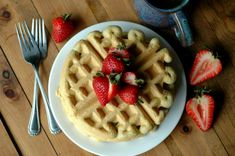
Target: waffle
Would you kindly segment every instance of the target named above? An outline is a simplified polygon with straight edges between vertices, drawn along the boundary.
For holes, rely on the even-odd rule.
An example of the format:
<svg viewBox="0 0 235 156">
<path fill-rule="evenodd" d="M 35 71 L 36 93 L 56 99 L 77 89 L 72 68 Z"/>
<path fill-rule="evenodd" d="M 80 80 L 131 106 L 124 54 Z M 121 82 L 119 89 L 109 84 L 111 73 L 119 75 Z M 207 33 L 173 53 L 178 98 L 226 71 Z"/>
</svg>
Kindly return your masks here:
<svg viewBox="0 0 235 156">
<path fill-rule="evenodd" d="M 173 88 L 176 77 L 174 70 L 168 65 L 172 60 L 168 50 L 165 48 L 160 47 L 159 39 L 154 38 L 149 41 L 145 39 L 144 33 L 139 30 L 131 30 L 128 32 L 123 32 L 119 26 L 110 26 L 101 32 L 99 31 L 94 31 L 89 33 L 86 40 L 81 40 L 76 43 L 63 65 L 59 88 L 57 94 L 60 98 L 65 111 L 69 118 L 74 124 L 80 132 L 93 138 L 100 141 L 105 141 L 112 142 L 128 140 L 144 135 L 155 129 L 160 125 L 164 118 L 173 101 Z M 92 87 L 92 80 L 97 71 L 101 70 L 102 61 L 106 56 L 108 51 L 111 47 L 115 47 L 120 44 L 125 44 L 126 48 L 135 56 L 135 60 L 134 65 L 139 73 L 143 73 L 145 75 L 146 85 L 141 91 L 141 95 L 143 103 L 134 105 L 129 105 L 124 102 L 117 96 L 104 107 L 101 106 Z"/>
</svg>

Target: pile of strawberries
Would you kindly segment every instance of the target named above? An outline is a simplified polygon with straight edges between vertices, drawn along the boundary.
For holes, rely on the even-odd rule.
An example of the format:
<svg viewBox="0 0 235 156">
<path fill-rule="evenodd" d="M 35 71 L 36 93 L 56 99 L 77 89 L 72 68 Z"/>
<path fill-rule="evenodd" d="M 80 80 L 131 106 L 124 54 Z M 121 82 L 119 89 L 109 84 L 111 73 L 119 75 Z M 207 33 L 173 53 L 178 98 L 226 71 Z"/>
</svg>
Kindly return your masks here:
<svg viewBox="0 0 235 156">
<path fill-rule="evenodd" d="M 97 75 L 93 77 L 93 80 L 92 85 L 98 99 L 102 106 L 104 106 L 116 96 L 118 95 L 125 103 L 130 104 L 134 104 L 138 102 L 139 100 L 139 88 L 143 85 L 144 81 L 143 79 L 138 79 L 136 73 L 132 71 L 128 71 L 130 70 L 131 55 L 130 55 L 129 51 L 127 51 L 123 45 L 117 45 L 119 46 L 109 49 L 108 54 L 102 63 L 102 67 L 101 71 L 96 74 Z"/>
</svg>

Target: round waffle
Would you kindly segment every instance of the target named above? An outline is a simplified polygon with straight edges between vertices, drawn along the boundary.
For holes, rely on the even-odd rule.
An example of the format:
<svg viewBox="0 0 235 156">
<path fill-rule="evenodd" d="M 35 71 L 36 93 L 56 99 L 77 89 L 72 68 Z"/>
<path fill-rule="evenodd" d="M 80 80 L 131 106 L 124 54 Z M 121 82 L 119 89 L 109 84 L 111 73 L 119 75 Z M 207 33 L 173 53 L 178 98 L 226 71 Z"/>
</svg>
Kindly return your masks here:
<svg viewBox="0 0 235 156">
<path fill-rule="evenodd" d="M 129 140 L 146 134 L 157 127 L 161 123 L 165 116 L 173 101 L 172 91 L 176 76 L 174 70 L 166 63 L 170 63 L 172 59 L 167 49 L 161 47 L 158 39 L 154 38 L 149 41 L 145 39 L 144 35 L 141 31 L 132 29 L 128 32 L 122 32 L 122 29 L 118 26 L 111 26 L 102 31 L 94 31 L 88 34 L 87 39 L 78 41 L 64 63 L 60 81 L 60 85 L 57 94 L 60 98 L 62 102 L 61 102 L 69 118 L 81 132 L 97 140 L 104 141 L 109 141 L 113 142 L 118 141 Z M 124 44 L 126 47 L 135 57 L 134 65 L 137 71 L 144 74 L 146 83 L 145 87 L 141 90 L 141 94 L 143 103 L 134 105 L 129 105 L 124 102 L 117 96 L 104 107 L 101 106 L 92 87 L 92 80 L 97 71 L 101 70 L 102 61 L 106 56 L 108 51 L 111 47 L 115 47 L 120 44 Z"/>
</svg>

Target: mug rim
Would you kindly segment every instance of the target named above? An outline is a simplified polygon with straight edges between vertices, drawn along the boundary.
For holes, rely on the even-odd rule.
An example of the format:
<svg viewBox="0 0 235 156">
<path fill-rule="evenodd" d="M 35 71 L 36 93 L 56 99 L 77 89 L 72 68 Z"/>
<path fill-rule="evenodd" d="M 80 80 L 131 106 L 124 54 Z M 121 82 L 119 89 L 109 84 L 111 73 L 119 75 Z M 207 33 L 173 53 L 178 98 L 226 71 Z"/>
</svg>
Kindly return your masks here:
<svg viewBox="0 0 235 156">
<path fill-rule="evenodd" d="M 173 8 L 165 9 L 159 8 L 155 6 L 148 2 L 148 0 L 144 0 L 147 4 L 148 5 L 154 9 L 161 11 L 159 12 L 169 13 L 176 12 L 182 9 L 189 1 L 190 0 L 185 0 L 179 5 Z"/>
</svg>

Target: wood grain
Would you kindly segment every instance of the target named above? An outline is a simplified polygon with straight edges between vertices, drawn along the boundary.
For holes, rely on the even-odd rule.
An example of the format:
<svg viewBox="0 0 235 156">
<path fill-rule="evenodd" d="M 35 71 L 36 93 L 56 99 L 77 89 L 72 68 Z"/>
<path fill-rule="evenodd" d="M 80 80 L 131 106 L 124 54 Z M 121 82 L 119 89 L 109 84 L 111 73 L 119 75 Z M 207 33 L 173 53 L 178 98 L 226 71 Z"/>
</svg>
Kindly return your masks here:
<svg viewBox="0 0 235 156">
<path fill-rule="evenodd" d="M 92 155 L 74 144 L 62 133 L 55 136 L 51 135 L 48 129 L 47 120 L 42 102 L 40 102 L 40 112 L 43 128 L 41 134 L 37 137 L 31 138 L 27 133 L 27 125 L 31 107 L 34 75 L 30 65 L 25 63 L 21 55 L 15 31 L 15 23 L 25 19 L 29 24 L 32 18 L 44 18 L 48 35 L 49 47 L 48 56 L 42 65 L 40 70 L 45 89 L 47 87 L 48 79 L 51 66 L 58 52 L 68 40 L 57 45 L 51 38 L 52 27 L 51 20 L 64 13 L 72 13 L 72 19 L 76 27 L 73 35 L 85 28 L 96 23 L 112 20 L 124 20 L 141 23 L 136 14 L 133 4 L 134 0 L 62 0 L 24 0 L 20 1 L 8 0 L 1 0 L 0 5 L 0 88 L 0 111 L 19 149 L 23 155 L 62 155 L 60 156 Z M 178 125 L 166 140 L 156 147 L 142 155 L 147 156 L 164 155 L 189 156 L 206 155 L 216 155 L 220 156 L 229 155 L 235 155 L 235 109 L 234 105 L 235 93 L 235 81 L 234 77 L 235 73 L 235 4 L 233 0 L 200 0 L 191 2 L 191 5 L 185 10 L 188 14 L 193 32 L 194 32 L 195 43 L 192 47 L 186 48 L 182 48 L 175 40 L 170 29 L 164 30 L 154 29 L 166 38 L 175 49 L 180 56 L 186 70 L 187 76 L 192 64 L 193 58 L 197 50 L 203 49 L 205 44 L 219 53 L 223 62 L 223 72 L 215 78 L 202 84 L 208 86 L 214 90 L 213 94 L 216 100 L 216 118 L 213 127 L 207 132 L 203 132 L 199 130 L 192 120 L 184 113 Z M 4 127 L 0 123 L 0 138 L 3 134 L 4 144 L 0 143 L 1 148 L 5 143 L 9 144 L 6 149 L 0 149 L 0 153 L 11 151 L 13 155 L 17 154 Z M 189 85 L 189 90 L 188 99 L 193 95 L 190 94 L 194 88 Z"/>
<path fill-rule="evenodd" d="M 15 29 L 15 23 L 19 22 L 19 19 L 28 19 L 27 22 L 30 23 L 30 19 L 34 18 L 39 16 L 37 12 L 34 7 L 33 3 L 30 1 L 25 1 L 25 3 L 18 3 L 14 1 L 8 1 L 4 2 L 0 1 L 0 6 L 3 6 L 11 15 L 8 21 L 1 21 L 4 25 L 2 26 L 6 29 L 0 29 L 1 36 L 0 37 L 0 44 L 2 45 L 2 49 L 7 52 L 5 56 L 11 64 L 11 67 L 14 68 L 14 72 L 19 82 L 22 86 L 22 91 L 19 91 L 19 93 L 23 94 L 25 93 L 29 101 L 27 107 L 27 112 L 24 113 L 25 117 L 24 121 L 25 125 L 21 124 L 26 128 L 30 113 L 30 106 L 29 102 L 32 103 L 33 84 L 34 76 L 33 71 L 31 66 L 24 61 L 20 53 L 20 49 L 15 31 L 11 31 Z M 46 133 L 48 138 L 53 146 L 53 150 L 55 150 L 57 154 L 66 155 L 73 153 L 77 153 L 83 155 L 92 155 L 82 150 L 80 148 L 74 144 L 62 133 L 58 134 L 55 138 L 50 132 L 48 128 L 47 119 L 45 114 L 45 110 L 42 103 L 41 99 L 40 106 L 41 123 Z M 41 66 L 41 77 L 45 88 L 47 88 L 47 85 L 50 69 L 54 59 L 58 51 L 54 44 L 54 42 L 49 38 L 48 49 L 48 55 L 47 57 Z M 9 110 L 4 110 L 5 112 L 10 111 L 7 113 L 12 114 L 11 110 L 7 109 Z M 46 138 L 43 145 L 47 146 Z M 31 152 L 26 149 L 22 147 L 24 151 Z M 25 10 L 20 8 L 31 8 Z M 30 137 L 26 133 L 25 134 L 29 139 Z M 35 152 L 41 149 L 42 148 L 38 148 Z M 14 125 L 14 122 L 10 123 Z M 46 150 L 42 152 L 48 152 Z M 24 140 L 18 139 L 22 141 Z M 47 149 L 50 150 L 50 148 Z M 40 152 L 37 153 L 40 154 Z"/>
<path fill-rule="evenodd" d="M 5 120 L 13 136 L 23 155 L 48 155 L 46 154 L 52 155 L 56 155 L 54 150 L 43 129 L 38 137 L 33 137 L 29 136 L 27 132 L 27 127 L 31 108 L 27 98 L 24 93 L 14 74 L 3 53 L 0 48 L 0 74 L 1 72 L 0 81 L 0 100 L 1 98 L 0 107 L 0 111 L 4 117 Z"/>
<path fill-rule="evenodd" d="M 1 155 L 15 156 L 19 155 L 12 142 L 10 137 L 7 132 L 2 122 L 2 120 L 0 117 L 0 136 L 1 140 L 0 143 L 0 147 Z"/>
<path fill-rule="evenodd" d="M 215 131 L 225 148 L 229 155 L 233 155 L 235 152 L 235 126 L 234 122 L 235 116 L 234 100 L 235 94 L 234 89 L 235 91 L 235 79 L 233 78 L 235 74 L 234 62 L 235 60 L 235 55 L 234 53 L 235 49 L 233 45 L 235 44 L 235 34 L 233 25 L 235 21 L 233 16 L 231 16 L 231 12 L 235 9 L 235 3 L 232 1 L 223 1 L 221 0 L 217 1 L 208 1 L 203 3 L 199 3 L 198 11 L 194 11 L 193 18 L 194 25 L 199 42 L 197 43 L 202 43 L 207 44 L 219 53 L 223 62 L 224 67 L 222 73 L 217 77 L 214 80 L 213 86 L 219 85 L 221 89 L 222 94 L 217 95 L 224 99 L 221 101 L 216 101 L 219 109 L 218 120 L 215 121 L 214 127 Z M 230 11 L 227 11 L 227 8 L 230 8 Z M 203 27 L 205 29 L 200 29 Z M 200 25 L 198 24 L 200 21 Z"/>
</svg>

